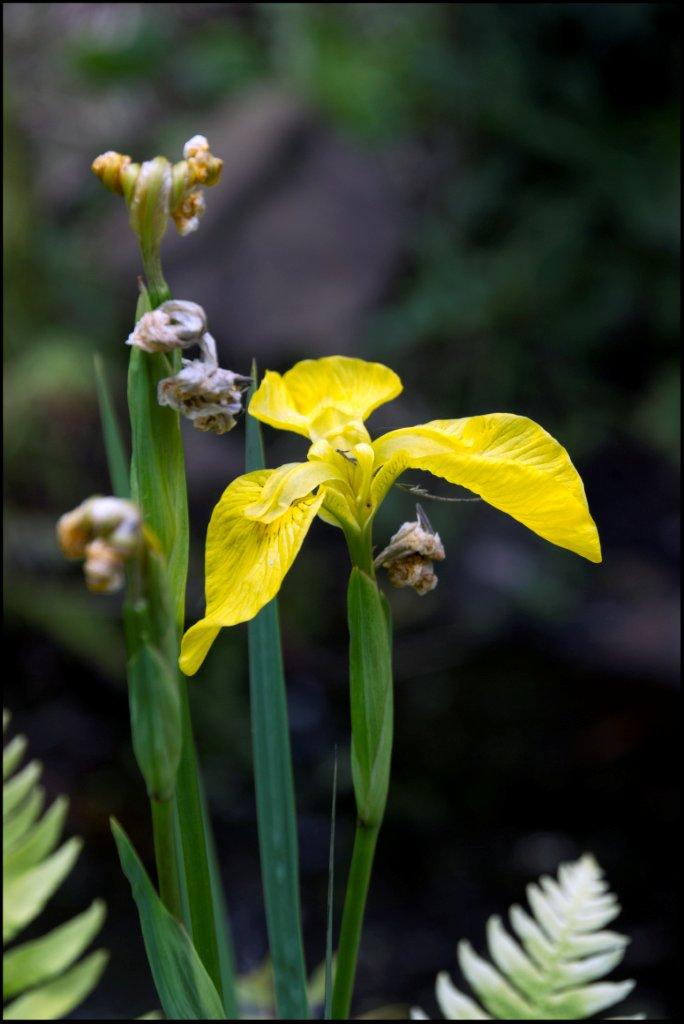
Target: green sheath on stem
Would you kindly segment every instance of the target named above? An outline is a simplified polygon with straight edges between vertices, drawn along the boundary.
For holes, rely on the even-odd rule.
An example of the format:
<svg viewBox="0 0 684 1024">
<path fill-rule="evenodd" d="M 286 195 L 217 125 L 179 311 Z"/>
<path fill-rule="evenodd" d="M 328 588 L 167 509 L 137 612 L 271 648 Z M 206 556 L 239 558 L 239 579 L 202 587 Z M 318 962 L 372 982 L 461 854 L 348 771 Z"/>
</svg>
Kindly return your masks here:
<svg viewBox="0 0 684 1024">
<path fill-rule="evenodd" d="M 376 843 L 386 804 L 390 775 L 393 728 L 393 696 L 390 619 L 386 602 L 375 581 L 364 569 L 370 563 L 368 538 L 368 551 L 349 545 L 355 565 L 351 573 L 348 591 L 348 620 L 350 643 L 350 689 L 352 748 L 352 773 L 358 817 L 352 861 L 347 886 L 339 943 L 332 1003 L 332 1019 L 343 1020 L 349 1019 L 366 902 Z"/>
</svg>

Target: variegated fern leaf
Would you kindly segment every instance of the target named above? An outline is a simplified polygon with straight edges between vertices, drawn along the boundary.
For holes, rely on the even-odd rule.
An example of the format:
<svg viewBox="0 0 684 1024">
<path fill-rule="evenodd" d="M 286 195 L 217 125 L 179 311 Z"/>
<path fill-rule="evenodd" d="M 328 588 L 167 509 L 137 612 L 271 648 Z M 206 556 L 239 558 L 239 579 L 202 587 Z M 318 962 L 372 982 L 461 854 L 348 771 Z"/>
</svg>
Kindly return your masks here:
<svg viewBox="0 0 684 1024">
<path fill-rule="evenodd" d="M 628 939 L 604 927 L 619 914 L 620 908 L 593 856 L 585 855 L 579 861 L 561 866 L 556 880 L 546 876 L 528 886 L 527 893 L 531 914 L 516 905 L 509 910 L 510 924 L 517 939 L 507 932 L 498 916 L 490 917 L 487 926 L 487 942 L 493 965 L 478 955 L 466 940 L 458 945 L 458 962 L 479 1003 L 457 989 L 445 972 L 437 976 L 436 999 L 447 1020 L 580 1020 L 597 1014 L 625 998 L 634 987 L 634 981 L 610 982 L 601 980 L 622 961 Z M 411 1019 L 428 1019 L 422 1010 L 413 1009 Z"/>
<path fill-rule="evenodd" d="M 34 760 L 17 772 L 26 748 L 26 738 L 16 735 L 3 749 L 3 1003 L 3 1018 L 19 1020 L 56 1019 L 64 1016 L 83 1001 L 96 985 L 108 959 L 106 952 L 99 950 L 76 962 L 101 927 L 105 914 L 104 904 L 97 900 L 83 913 L 46 934 L 4 950 L 21 932 L 35 920 L 72 869 L 81 849 L 82 841 L 74 836 L 58 847 L 66 816 L 68 801 L 59 796 L 41 817 L 45 795 L 38 783 L 41 772 L 40 764 Z M 3 711 L 3 733 L 9 721 L 9 714 Z"/>
</svg>

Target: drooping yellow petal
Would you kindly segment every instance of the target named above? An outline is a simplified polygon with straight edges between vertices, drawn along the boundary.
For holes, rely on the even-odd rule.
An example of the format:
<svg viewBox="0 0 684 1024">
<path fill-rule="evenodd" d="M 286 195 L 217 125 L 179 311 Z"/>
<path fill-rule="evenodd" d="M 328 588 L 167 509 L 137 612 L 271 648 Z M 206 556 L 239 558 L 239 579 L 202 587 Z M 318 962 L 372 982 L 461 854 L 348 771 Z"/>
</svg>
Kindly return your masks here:
<svg viewBox="0 0 684 1024">
<path fill-rule="evenodd" d="M 436 420 L 417 427 L 389 432 L 374 443 L 377 470 L 373 483 L 373 504 L 379 504 L 396 478 L 407 468 L 421 469 L 472 490 L 490 504 L 513 517 L 543 538 L 595 562 L 602 561 L 597 530 L 589 511 L 582 482 L 565 449 L 539 425 L 524 417 L 504 412 L 455 420 Z"/>
<path fill-rule="evenodd" d="M 309 494 L 319 485 L 330 480 L 344 480 L 343 475 L 331 464 L 321 461 L 286 464 L 273 471 L 264 485 L 259 499 L 246 507 L 243 513 L 250 519 L 255 519 L 265 523 L 269 523 L 280 517 L 295 501 Z"/>
<path fill-rule="evenodd" d="M 213 512 L 207 534 L 205 571 L 206 616 L 187 631 L 182 640 L 180 668 L 187 675 L 193 675 L 201 665 L 220 628 L 249 620 L 276 595 L 301 546 L 311 524 L 323 500 L 323 494 L 307 496 L 294 502 L 280 517 L 267 524 L 245 517 L 245 509 L 259 500 L 272 471 L 261 470 L 236 478 L 224 492 Z"/>
<path fill-rule="evenodd" d="M 282 376 L 277 372 L 267 371 L 249 406 L 250 414 L 273 427 L 290 430 L 315 439 L 341 430 L 345 423 L 364 420 L 380 405 L 396 397 L 402 391 L 402 384 L 396 373 L 381 364 L 343 356 L 331 356 L 315 360 L 305 360 L 298 363 Z"/>
</svg>

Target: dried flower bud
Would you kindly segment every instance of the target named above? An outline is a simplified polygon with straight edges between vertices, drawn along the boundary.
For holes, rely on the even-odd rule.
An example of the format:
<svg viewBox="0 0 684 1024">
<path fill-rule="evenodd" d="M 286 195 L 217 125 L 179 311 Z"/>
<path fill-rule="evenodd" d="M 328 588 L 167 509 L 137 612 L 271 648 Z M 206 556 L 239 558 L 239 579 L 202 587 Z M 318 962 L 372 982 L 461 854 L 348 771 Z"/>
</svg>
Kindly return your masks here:
<svg viewBox="0 0 684 1024">
<path fill-rule="evenodd" d="M 124 195 L 123 183 L 123 172 L 131 163 L 131 157 L 114 151 L 107 151 L 96 158 L 91 165 L 91 169 L 100 179 L 106 188 L 113 192 Z"/>
<path fill-rule="evenodd" d="M 95 539 L 86 548 L 85 557 L 84 572 L 88 589 L 95 593 L 113 593 L 122 588 L 124 581 L 124 558 L 103 539 Z"/>
<path fill-rule="evenodd" d="M 183 196 L 178 205 L 173 208 L 172 215 L 178 233 L 183 237 L 199 228 L 200 218 L 205 209 L 205 201 L 204 196 L 200 189 L 196 188 Z"/>
<path fill-rule="evenodd" d="M 383 566 L 388 572 L 388 579 L 392 585 L 399 588 L 409 586 L 413 587 L 420 596 L 427 593 L 437 585 L 438 580 L 433 567 L 433 561 L 442 561 L 445 557 L 445 552 L 439 536 L 432 527 L 427 516 L 421 506 L 417 503 L 416 508 L 417 519 L 413 522 L 404 523 L 392 537 L 388 546 L 374 559 L 375 567 Z"/>
<path fill-rule="evenodd" d="M 86 500 L 76 509 L 62 516 L 57 525 L 58 540 L 65 556 L 69 558 L 86 558 L 84 569 L 89 589 L 99 593 L 109 593 L 119 589 L 123 585 L 124 573 L 124 563 L 141 549 L 143 542 L 142 522 L 139 510 L 133 502 L 113 497 L 94 496 Z"/>
<path fill-rule="evenodd" d="M 169 300 L 154 310 L 143 315 L 128 338 L 126 344 L 140 348 L 147 352 L 156 352 L 187 348 L 201 343 L 207 327 L 206 315 L 202 307 L 195 303 L 183 300 Z"/>
<path fill-rule="evenodd" d="M 177 375 L 160 381 L 158 388 L 158 400 L 160 405 L 168 405 L 190 419 L 198 430 L 222 434 L 232 429 L 236 422 L 234 417 L 242 411 L 242 396 L 251 379 L 220 368 L 206 361 L 196 360 L 190 361 L 184 360 L 184 367 Z"/>
<path fill-rule="evenodd" d="M 420 555 L 414 554 L 385 564 L 388 574 L 389 583 L 398 588 L 411 587 L 421 596 L 433 590 L 437 586 L 438 578 L 434 571 L 432 562 Z"/>
</svg>

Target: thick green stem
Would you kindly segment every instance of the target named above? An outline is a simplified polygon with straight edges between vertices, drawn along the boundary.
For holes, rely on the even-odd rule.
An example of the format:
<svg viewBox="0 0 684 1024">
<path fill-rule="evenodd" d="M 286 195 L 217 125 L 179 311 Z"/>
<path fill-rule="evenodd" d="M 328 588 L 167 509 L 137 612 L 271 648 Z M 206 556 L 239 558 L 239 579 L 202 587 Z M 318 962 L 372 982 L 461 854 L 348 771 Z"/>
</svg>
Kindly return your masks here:
<svg viewBox="0 0 684 1024">
<path fill-rule="evenodd" d="M 174 806 L 171 800 L 161 801 L 151 800 L 151 804 L 156 862 L 160 896 L 164 904 L 171 914 L 179 920 L 182 920 L 182 910 L 179 883 L 179 874 L 174 837 Z"/>
<path fill-rule="evenodd" d="M 146 250 L 141 248 L 141 254 L 151 305 L 153 309 L 164 302 L 169 300 L 171 296 L 169 288 L 164 278 L 159 250 Z"/>
<path fill-rule="evenodd" d="M 378 835 L 380 826 L 366 827 L 358 820 L 342 919 L 332 1000 L 332 1020 L 349 1020 L 367 896 Z"/>
</svg>

